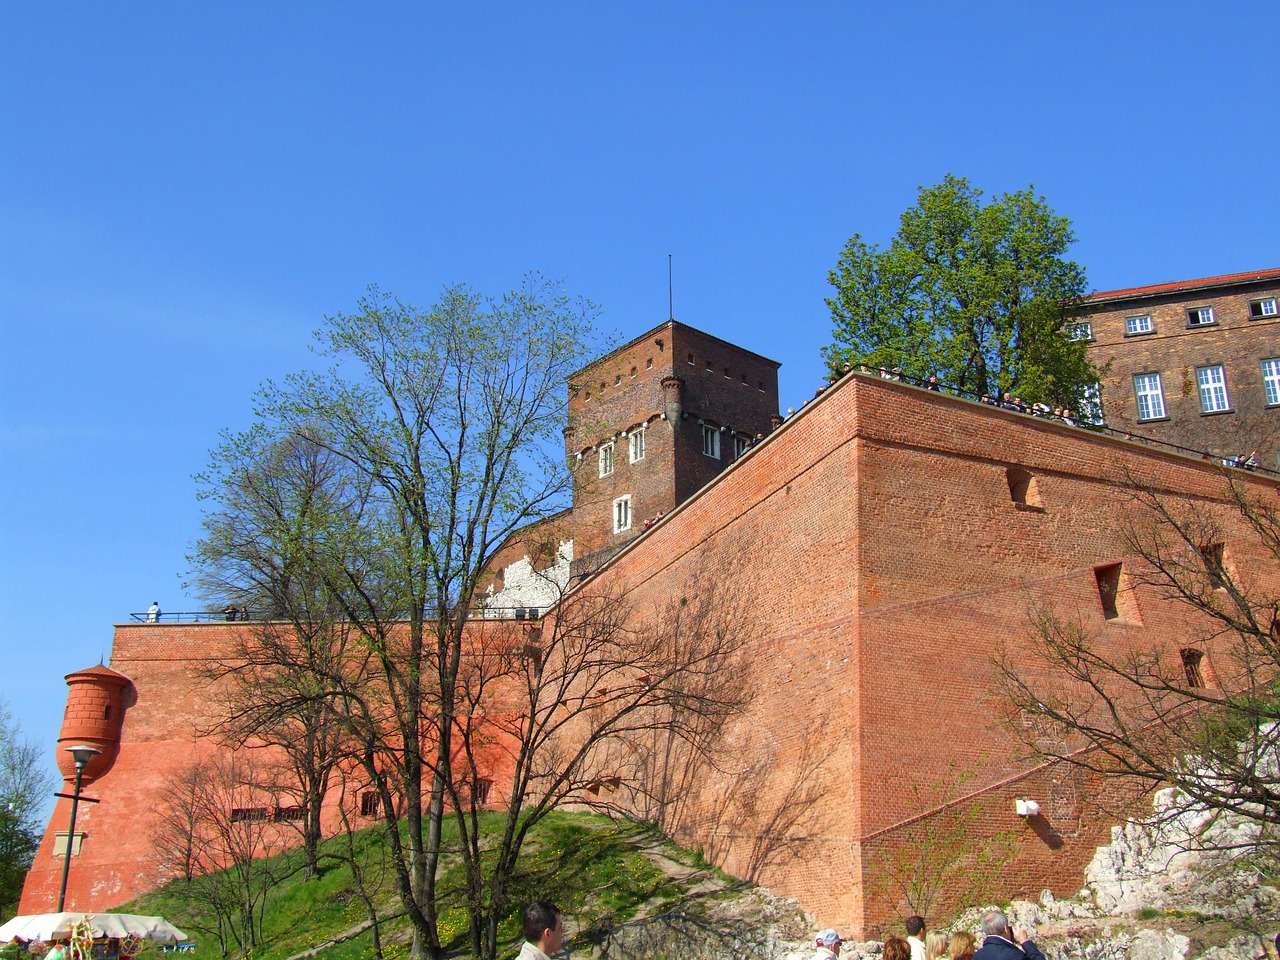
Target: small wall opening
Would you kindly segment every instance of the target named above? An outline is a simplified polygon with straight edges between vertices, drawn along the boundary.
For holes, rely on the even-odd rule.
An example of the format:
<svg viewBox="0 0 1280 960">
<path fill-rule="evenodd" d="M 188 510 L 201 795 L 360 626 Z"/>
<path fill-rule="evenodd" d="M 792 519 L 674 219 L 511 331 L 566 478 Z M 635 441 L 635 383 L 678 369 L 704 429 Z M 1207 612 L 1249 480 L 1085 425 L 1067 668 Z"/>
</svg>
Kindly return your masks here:
<svg viewBox="0 0 1280 960">
<path fill-rule="evenodd" d="M 1202 688 L 1206 687 L 1203 665 L 1204 655 L 1202 651 L 1191 648 L 1185 648 L 1180 651 L 1183 668 L 1188 686 L 1192 688 Z"/>
<path fill-rule="evenodd" d="M 376 792 L 369 791 L 361 794 L 360 803 L 360 814 L 364 817 L 372 817 L 378 815 L 380 808 L 380 795 Z"/>
<path fill-rule="evenodd" d="M 1220 543 L 1212 543 L 1200 546 L 1199 551 L 1212 587 L 1217 590 L 1225 590 L 1229 578 L 1225 562 L 1224 545 Z"/>
<path fill-rule="evenodd" d="M 1025 469 L 1011 467 L 1006 469 L 1006 478 L 1011 498 L 1017 508 L 1043 512 L 1044 508 L 1035 476 Z"/>
<path fill-rule="evenodd" d="M 1104 618 L 1109 621 L 1124 621 L 1141 624 L 1141 618 L 1136 598 L 1121 563 L 1117 563 L 1094 568 L 1095 579 Z"/>
</svg>

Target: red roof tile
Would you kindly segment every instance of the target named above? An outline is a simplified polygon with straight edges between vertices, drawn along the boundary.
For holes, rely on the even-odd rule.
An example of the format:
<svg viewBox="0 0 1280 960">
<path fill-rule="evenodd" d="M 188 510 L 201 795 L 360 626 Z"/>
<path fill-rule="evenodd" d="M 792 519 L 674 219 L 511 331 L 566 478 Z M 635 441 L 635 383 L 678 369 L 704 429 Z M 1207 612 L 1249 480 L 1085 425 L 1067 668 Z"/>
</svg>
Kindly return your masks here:
<svg viewBox="0 0 1280 960">
<path fill-rule="evenodd" d="M 1085 302 L 1144 296 L 1261 280 L 1280 279 L 1280 268 L 1224 275 L 1200 279 L 1179 281 L 1093 293 L 1083 298 Z"/>
</svg>

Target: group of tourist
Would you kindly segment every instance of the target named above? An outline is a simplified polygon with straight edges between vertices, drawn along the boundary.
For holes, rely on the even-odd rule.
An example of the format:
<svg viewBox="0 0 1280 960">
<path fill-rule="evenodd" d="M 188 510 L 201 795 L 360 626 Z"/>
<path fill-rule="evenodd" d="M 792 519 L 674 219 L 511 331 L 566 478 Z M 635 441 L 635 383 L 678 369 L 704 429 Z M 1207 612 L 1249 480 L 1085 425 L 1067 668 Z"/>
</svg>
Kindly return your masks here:
<svg viewBox="0 0 1280 960">
<path fill-rule="evenodd" d="M 958 930 L 949 934 L 940 930 L 926 931 L 925 919 L 920 916 L 908 917 L 905 923 L 906 937 L 891 936 L 883 943 L 882 960 L 1044 960 L 1044 956 L 1021 927 L 1012 924 L 1001 910 L 990 910 L 983 916 L 981 924 L 984 940 L 981 947 L 976 947 L 976 938 L 968 931 Z M 815 960 L 835 960 L 844 941 L 835 929 L 828 928 L 817 933 Z"/>
</svg>

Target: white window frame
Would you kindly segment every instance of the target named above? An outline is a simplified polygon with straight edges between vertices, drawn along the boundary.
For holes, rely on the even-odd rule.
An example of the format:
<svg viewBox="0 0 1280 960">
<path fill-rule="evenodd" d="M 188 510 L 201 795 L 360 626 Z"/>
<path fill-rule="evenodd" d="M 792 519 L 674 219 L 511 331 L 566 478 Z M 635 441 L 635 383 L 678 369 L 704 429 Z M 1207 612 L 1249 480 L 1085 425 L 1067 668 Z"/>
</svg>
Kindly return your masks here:
<svg viewBox="0 0 1280 960">
<path fill-rule="evenodd" d="M 1278 305 L 1276 297 L 1267 297 L 1253 300 L 1249 302 L 1249 319 L 1259 319 L 1280 316 L 1280 305 Z"/>
<path fill-rule="evenodd" d="M 1266 358 L 1261 361 L 1261 367 L 1264 389 L 1264 394 L 1267 406 L 1280 406 L 1280 357 L 1275 358 Z"/>
<path fill-rule="evenodd" d="M 1084 422 L 1097 426 L 1105 425 L 1105 418 L 1103 409 L 1101 385 L 1097 381 L 1084 388 L 1081 400 L 1080 419 Z"/>
<path fill-rule="evenodd" d="M 1161 377 L 1159 373 L 1135 374 L 1133 379 L 1138 411 L 1138 418 L 1139 422 L 1164 419 L 1166 415 L 1162 389 Z"/>
<path fill-rule="evenodd" d="M 599 467 L 599 476 L 603 478 L 612 475 L 614 471 L 614 446 L 613 442 L 609 442 L 602 445 L 599 449 L 598 459 Z"/>
<path fill-rule="evenodd" d="M 1151 314 L 1144 314 L 1127 317 L 1125 319 L 1125 336 L 1132 336 L 1141 335 L 1154 332 L 1154 326 Z"/>
<path fill-rule="evenodd" d="M 1215 413 L 1231 410 L 1224 368 L 1221 364 L 1196 368 L 1196 373 L 1202 410 L 1203 413 Z"/>
<path fill-rule="evenodd" d="M 631 528 L 632 515 L 631 506 L 631 495 L 628 494 L 613 500 L 613 530 L 614 534 L 625 532 Z"/>
<path fill-rule="evenodd" d="M 629 462 L 634 463 L 645 458 L 645 429 L 642 427 L 631 432 L 628 439 L 629 443 Z"/>
<path fill-rule="evenodd" d="M 1091 321 L 1078 321 L 1066 324 L 1065 329 L 1069 340 L 1074 341 L 1091 341 L 1094 339 Z"/>
<path fill-rule="evenodd" d="M 743 456 L 750 449 L 750 438 L 737 434 L 733 434 L 734 446 L 734 458 L 735 460 Z"/>
<path fill-rule="evenodd" d="M 1187 309 L 1187 326 L 1190 328 L 1196 328 L 1214 325 L 1216 322 L 1213 306 L 1202 306 Z"/>
<path fill-rule="evenodd" d="M 721 458 L 720 447 L 720 432 L 719 428 L 708 424 L 703 424 L 702 429 L 702 454 L 717 460 Z"/>
</svg>

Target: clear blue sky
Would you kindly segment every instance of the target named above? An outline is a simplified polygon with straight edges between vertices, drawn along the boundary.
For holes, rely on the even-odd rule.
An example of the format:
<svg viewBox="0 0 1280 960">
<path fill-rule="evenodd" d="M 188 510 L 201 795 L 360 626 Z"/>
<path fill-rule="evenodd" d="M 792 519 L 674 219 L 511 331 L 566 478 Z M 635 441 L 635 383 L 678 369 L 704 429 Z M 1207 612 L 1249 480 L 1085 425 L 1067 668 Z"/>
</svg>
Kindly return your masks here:
<svg viewBox="0 0 1280 960">
<path fill-rule="evenodd" d="M 325 313 L 348 309 L 370 281 L 424 306 L 453 280 L 496 293 L 536 268 L 599 303 L 607 326 L 630 338 L 667 318 L 667 253 L 675 255 L 675 317 L 782 362 L 782 406 L 798 406 L 820 381 L 819 348 L 830 339 L 826 275 L 849 234 L 885 243 L 917 190 L 955 171 L 991 194 L 1033 185 L 1077 227 L 1075 255 L 1098 290 L 1280 265 L 1280 76 L 1274 54 L 1280 4 L 1141 3 L 558 3 L 494 4 L 4 3 L 0 7 L 0 580 L 5 695 L 29 737 L 54 745 L 65 697 L 63 675 L 109 655 L 113 624 L 157 599 L 166 610 L 195 608 L 180 586 L 188 545 L 200 529 L 192 479 L 221 428 L 246 426 L 255 384 L 309 363 L 309 332 Z"/>
</svg>

